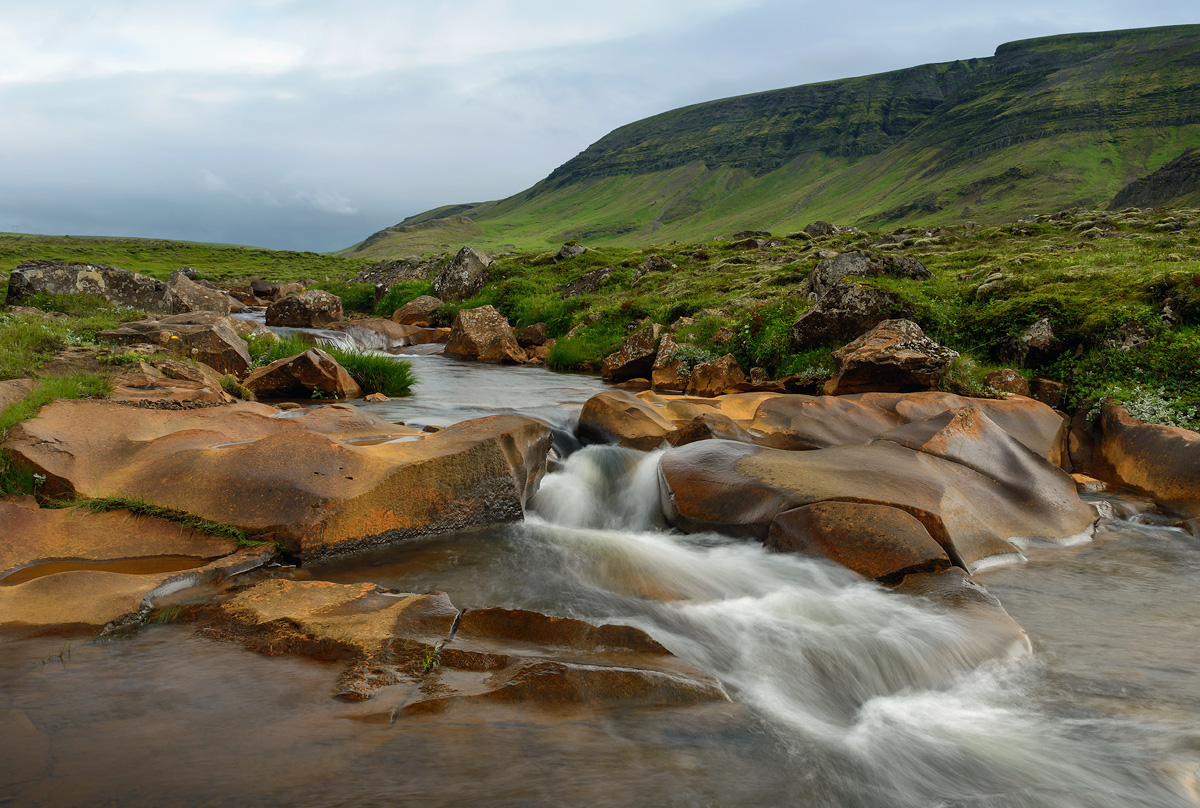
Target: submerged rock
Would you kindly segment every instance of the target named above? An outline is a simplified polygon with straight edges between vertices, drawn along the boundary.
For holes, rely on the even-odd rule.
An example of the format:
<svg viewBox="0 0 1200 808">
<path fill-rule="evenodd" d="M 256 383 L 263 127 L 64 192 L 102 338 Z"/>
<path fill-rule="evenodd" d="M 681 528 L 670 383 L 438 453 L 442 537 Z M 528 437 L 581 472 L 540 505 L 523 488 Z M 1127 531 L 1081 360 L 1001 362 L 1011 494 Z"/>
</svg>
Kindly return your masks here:
<svg viewBox="0 0 1200 808">
<path fill-rule="evenodd" d="M 237 593 L 223 604 L 192 609 L 207 636 L 238 640 L 259 653 L 302 655 L 348 663 L 336 687 L 336 696 L 353 702 L 370 698 L 382 686 L 406 686 L 402 715 L 428 714 L 483 703 L 517 703 L 551 709 L 592 709 L 605 706 L 665 706 L 729 700 L 717 680 L 677 658 L 639 629 L 620 625 L 596 625 L 524 610 L 493 608 L 459 611 L 441 591 L 422 595 L 392 591 L 369 583 L 343 584 L 278 580 L 265 581 Z"/>
</svg>

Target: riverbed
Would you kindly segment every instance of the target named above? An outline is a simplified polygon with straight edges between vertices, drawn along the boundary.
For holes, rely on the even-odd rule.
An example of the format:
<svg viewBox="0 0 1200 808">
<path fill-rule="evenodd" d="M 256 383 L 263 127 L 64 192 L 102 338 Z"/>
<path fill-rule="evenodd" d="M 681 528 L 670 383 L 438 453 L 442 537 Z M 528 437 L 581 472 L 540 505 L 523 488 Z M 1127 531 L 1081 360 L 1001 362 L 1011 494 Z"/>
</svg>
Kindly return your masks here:
<svg viewBox="0 0 1200 808">
<path fill-rule="evenodd" d="M 660 524 L 654 502 L 655 457 L 613 447 L 576 450 L 544 481 L 524 523 L 448 535 L 305 568 L 281 568 L 263 574 L 344 582 L 367 580 L 409 592 L 446 591 L 457 607 L 507 606 L 642 628 L 677 655 L 718 676 L 733 703 L 674 709 L 566 712 L 505 705 L 439 716 L 395 718 L 396 695 L 384 688 L 370 701 L 352 705 L 330 698 L 338 666 L 311 660 L 262 656 L 196 636 L 186 625 L 151 625 L 126 640 L 4 640 L 0 657 L 0 806 L 188 805 L 804 806 L 1196 806 L 1200 773 L 1200 541 L 1124 499 L 1087 545 L 1025 547 L 1026 563 L 982 572 L 979 579 L 1029 633 L 1033 651 L 1002 647 L 986 621 L 887 590 L 834 565 L 711 535 L 679 535 Z M 497 368 L 424 355 L 412 358 L 420 384 L 411 399 L 364 405 L 390 420 L 435 427 L 498 411 L 533 414 L 558 427 L 560 445 L 598 379 L 531 368 Z"/>
</svg>

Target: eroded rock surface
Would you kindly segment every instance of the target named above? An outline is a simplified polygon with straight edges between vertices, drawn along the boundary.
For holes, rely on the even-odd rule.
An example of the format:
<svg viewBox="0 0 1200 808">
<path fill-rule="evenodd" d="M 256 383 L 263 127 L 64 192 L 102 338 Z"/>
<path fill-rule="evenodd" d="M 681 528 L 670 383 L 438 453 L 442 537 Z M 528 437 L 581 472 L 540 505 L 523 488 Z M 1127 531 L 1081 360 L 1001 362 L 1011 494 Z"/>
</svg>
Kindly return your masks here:
<svg viewBox="0 0 1200 808">
<path fill-rule="evenodd" d="M 46 475 L 45 495 L 96 497 L 125 494 L 240 528 L 257 537 L 275 540 L 302 557 L 313 557 L 435 533 L 518 520 L 544 472 L 551 431 L 542 421 L 515 415 L 494 416 L 460 423 L 424 437 L 348 405 L 325 406 L 288 418 L 267 405 L 252 403 L 178 412 L 138 409 L 105 402 L 58 401 L 15 429 L 6 445 L 22 468 Z"/>
<path fill-rule="evenodd" d="M 391 319 L 395 322 L 402 325 L 422 327 L 430 327 L 434 325 L 434 320 L 433 316 L 437 309 L 444 305 L 444 301 L 437 297 L 429 295 L 422 295 L 410 301 L 394 311 Z"/>
<path fill-rule="evenodd" d="M 629 337 L 619 350 L 604 358 L 601 367 L 601 374 L 603 378 L 614 381 L 623 381 L 635 378 L 650 378 L 654 366 L 660 340 L 665 330 L 664 326 L 656 323 L 641 328 Z"/>
<path fill-rule="evenodd" d="M 523 610 L 496 608 L 458 611 L 444 593 L 412 594 L 388 590 L 369 583 L 348 584 L 268 580 L 237 592 L 222 604 L 193 609 L 206 634 L 219 639 L 237 639 L 259 653 L 304 655 L 347 663 L 335 689 L 335 696 L 355 702 L 373 697 L 382 687 L 399 686 L 403 695 L 399 715 L 420 715 L 482 702 L 519 703 L 550 709 L 592 709 L 605 706 L 665 706 L 729 700 L 717 680 L 675 657 L 641 630 L 621 625 L 600 625 Z"/>
<path fill-rule="evenodd" d="M 1200 517 L 1200 433 L 1175 427 L 1144 423 L 1134 418 L 1121 405 L 1108 401 L 1103 405 L 1100 418 L 1101 435 L 1099 453 L 1118 481 L 1144 492 L 1169 509 L 1184 517 Z"/>
<path fill-rule="evenodd" d="M 526 361 L 527 355 L 518 344 L 507 318 L 492 306 L 488 305 L 478 308 L 461 310 L 456 316 L 445 350 L 446 356 L 492 363 L 522 364 Z"/>
</svg>

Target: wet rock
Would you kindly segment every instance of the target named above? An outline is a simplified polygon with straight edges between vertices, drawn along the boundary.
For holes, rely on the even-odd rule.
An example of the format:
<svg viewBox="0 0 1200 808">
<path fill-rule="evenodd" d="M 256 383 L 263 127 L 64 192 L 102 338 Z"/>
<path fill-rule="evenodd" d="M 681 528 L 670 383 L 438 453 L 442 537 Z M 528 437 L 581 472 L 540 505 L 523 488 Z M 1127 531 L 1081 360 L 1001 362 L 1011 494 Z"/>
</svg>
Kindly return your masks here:
<svg viewBox="0 0 1200 808">
<path fill-rule="evenodd" d="M 790 343 L 793 351 L 799 352 L 828 345 L 840 345 L 856 338 L 891 317 L 897 303 L 890 295 L 876 288 L 862 284 L 840 280 L 833 284 L 814 306 L 806 311 L 793 323 L 790 334 Z"/>
<path fill-rule="evenodd" d="M 361 389 L 344 368 L 326 352 L 318 348 L 313 348 L 300 354 L 279 359 L 266 366 L 254 369 L 245 379 L 244 385 L 262 399 L 281 398 L 309 398 L 314 391 L 340 398 L 355 398 L 362 395 Z"/>
<path fill-rule="evenodd" d="M 434 325 L 434 312 L 445 304 L 443 300 L 437 297 L 428 295 L 422 295 L 405 304 L 393 312 L 391 319 L 397 324 L 422 327 L 430 327 Z"/>
<path fill-rule="evenodd" d="M 518 703 L 545 708 L 672 705 L 729 700 L 716 680 L 673 656 L 645 633 L 629 626 L 592 624 L 523 610 L 492 608 L 459 612 L 442 592 L 420 595 L 387 590 L 371 583 L 345 584 L 268 580 L 240 592 L 221 605 L 192 608 L 207 637 L 239 640 L 258 653 L 302 655 L 348 663 L 337 685 L 337 696 L 350 700 L 369 699 L 381 685 L 407 685 L 403 716 L 432 713 L 482 702 Z"/>
<path fill-rule="evenodd" d="M 998 391 L 1028 397 L 1031 392 L 1029 381 L 1017 370 L 1006 368 L 992 371 L 985 375 L 983 382 L 986 386 Z"/>
<path fill-rule="evenodd" d="M 678 269 L 677 265 L 665 258 L 657 254 L 650 254 L 638 267 L 633 276 L 634 283 L 651 272 L 672 272 Z"/>
<path fill-rule="evenodd" d="M 687 390 L 687 394 L 705 397 L 713 397 L 737 391 L 746 381 L 745 376 L 732 354 L 727 354 L 714 360 L 697 364 L 690 375 Z"/>
<path fill-rule="evenodd" d="M 461 310 L 456 316 L 445 350 L 447 356 L 491 363 L 509 363 L 520 364 L 526 361 L 526 354 L 518 344 L 506 317 L 492 306 L 488 305 L 478 308 Z"/>
<path fill-rule="evenodd" d="M 465 245 L 449 263 L 441 268 L 433 281 L 434 294 L 439 298 L 448 302 L 462 301 L 472 297 L 479 292 L 489 279 L 489 268 L 492 262 L 490 258 L 471 247 Z"/>
<path fill-rule="evenodd" d="M 547 322 L 540 322 L 525 327 L 518 335 L 517 340 L 519 345 L 523 348 L 528 348 L 540 346 L 546 343 L 549 338 Z"/>
<path fill-rule="evenodd" d="M 1017 360 L 1027 367 L 1038 367 L 1049 363 L 1056 359 L 1062 349 L 1061 343 L 1054 333 L 1052 325 L 1048 317 L 1044 317 L 1030 326 L 1017 337 L 1015 351 Z"/>
<path fill-rule="evenodd" d="M 585 404 L 581 411 L 576 431 L 581 440 L 590 443 L 613 443 L 631 448 L 648 451 L 660 446 L 668 433 L 674 430 L 675 426 L 654 408 L 632 393 L 618 390 L 610 390 L 592 396 Z"/>
<path fill-rule="evenodd" d="M 920 521 L 905 511 L 889 506 L 851 502 L 821 502 L 779 513 L 771 523 L 764 546 L 776 551 L 801 553 L 830 559 L 868 578 L 880 580 L 895 580 L 910 573 L 939 571 L 951 567 L 951 562 L 945 551 L 929 534 Z"/>
<path fill-rule="evenodd" d="M 455 530 L 522 519 L 524 504 L 540 482 L 551 441 L 550 430 L 543 422 L 515 415 L 500 415 L 460 423 L 418 440 L 388 443 L 387 437 L 414 433 L 349 405 L 329 406 L 306 411 L 302 417 L 283 417 L 275 408 L 253 402 L 178 412 L 132 408 L 106 402 L 56 401 L 16 428 L 5 445 L 20 468 L 47 476 L 43 491 L 47 496 L 133 496 L 240 528 L 259 538 L 276 540 L 304 559 Z M 363 443 L 364 436 L 385 438 Z"/>
<path fill-rule="evenodd" d="M 86 294 L 99 296 L 113 304 L 133 307 L 153 312 L 172 312 L 170 292 L 167 284 L 162 281 L 117 267 L 97 264 L 76 264 L 45 260 L 23 262 L 15 268 L 9 277 L 6 301 L 9 305 L 17 304 L 28 297 L 39 293 L 62 294 Z"/>
<path fill-rule="evenodd" d="M 957 352 L 940 345 L 928 338 L 917 324 L 908 320 L 886 320 L 864 335 L 834 352 L 835 376 L 826 384 L 825 393 L 832 395 L 877 391 L 908 391 L 926 389 L 936 386 L 944 370 L 958 356 Z"/>
<path fill-rule="evenodd" d="M 665 330 L 664 326 L 656 323 L 641 328 L 630 336 L 618 351 L 604 358 L 601 367 L 601 378 L 613 381 L 621 381 L 637 377 L 647 378 L 651 377 L 657 353 L 659 341 Z"/>
<path fill-rule="evenodd" d="M 172 312 L 178 314 L 196 311 L 210 311 L 225 315 L 230 313 L 229 297 L 223 293 L 197 283 L 180 269 L 170 275 L 167 282 Z"/>
<path fill-rule="evenodd" d="M 617 270 L 613 267 L 604 267 L 584 273 L 576 280 L 562 288 L 561 295 L 564 299 L 582 294 L 588 294 L 597 292 L 604 280 Z"/>
<path fill-rule="evenodd" d="M 1175 427 L 1144 423 L 1131 416 L 1122 405 L 1107 400 L 1101 407 L 1099 452 L 1118 482 L 1139 489 L 1176 514 L 1189 518 L 1200 517 L 1200 433 Z"/>
<path fill-rule="evenodd" d="M 228 317 L 212 312 L 194 312 L 190 313 L 156 317 L 124 324 L 117 328 L 100 332 L 97 336 L 101 340 L 122 345 L 150 343 L 172 356 L 199 361 L 223 373 L 231 373 L 239 377 L 245 375 L 251 365 L 246 343 L 236 332 Z"/>
<path fill-rule="evenodd" d="M 673 446 L 680 446 L 701 440 L 720 439 L 752 443 L 756 442 L 754 437 L 727 415 L 717 412 L 700 414 L 665 435 L 666 441 Z"/>
<path fill-rule="evenodd" d="M 278 326 L 298 328 L 320 328 L 343 320 L 343 312 L 341 299 L 335 295 L 321 290 L 309 290 L 286 296 L 272 303 L 266 308 L 265 319 L 267 326 Z"/>
<path fill-rule="evenodd" d="M 811 451 L 785 451 L 720 440 L 702 441 L 666 451 L 662 459 L 660 476 L 671 521 L 686 532 L 714 531 L 766 540 L 772 520 L 785 510 L 826 501 L 844 501 L 889 505 L 914 515 L 956 564 L 973 570 L 1018 552 L 1005 539 L 1012 537 L 1063 538 L 1090 531 L 1094 511 L 1079 499 L 1073 481 L 1063 471 L 1020 444 L 979 412 L 966 408 L 887 432 L 870 444 L 841 446 Z"/>
</svg>

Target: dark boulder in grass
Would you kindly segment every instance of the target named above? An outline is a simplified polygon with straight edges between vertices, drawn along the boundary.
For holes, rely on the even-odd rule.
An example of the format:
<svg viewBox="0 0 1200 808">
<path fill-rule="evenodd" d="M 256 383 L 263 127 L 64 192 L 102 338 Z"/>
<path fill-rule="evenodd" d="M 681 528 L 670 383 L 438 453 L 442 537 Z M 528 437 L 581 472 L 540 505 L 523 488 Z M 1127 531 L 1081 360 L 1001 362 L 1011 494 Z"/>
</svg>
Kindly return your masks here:
<svg viewBox="0 0 1200 808">
<path fill-rule="evenodd" d="M 881 256 L 861 251 L 852 251 L 821 259 L 808 277 L 805 288 L 811 299 L 820 299 L 840 280 L 847 277 L 867 277 L 886 275 L 921 280 L 929 279 L 933 275 L 920 261 L 908 257 L 891 255 Z"/>
<path fill-rule="evenodd" d="M 818 300 L 814 306 L 801 314 L 791 327 L 790 342 L 792 351 L 801 352 L 828 345 L 842 345 L 860 336 L 892 316 L 899 304 L 890 295 L 872 286 L 839 279 Z"/>
<path fill-rule="evenodd" d="M 492 262 L 490 258 L 472 247 L 464 246 L 451 261 L 441 268 L 432 282 L 434 293 L 438 298 L 448 302 L 462 301 L 472 297 L 480 291 L 490 278 L 489 268 Z"/>
<path fill-rule="evenodd" d="M 564 299 L 582 294 L 594 293 L 598 291 L 603 281 L 617 270 L 613 267 L 605 267 L 584 273 L 576 280 L 562 287 L 561 295 Z"/>
<path fill-rule="evenodd" d="M 78 294 L 96 295 L 115 305 L 121 305 L 161 313 L 173 311 L 168 283 L 138 273 L 112 266 L 97 264 L 76 264 L 45 260 L 23 262 L 15 268 L 9 277 L 6 301 L 9 305 L 18 304 L 26 298 L 39 293 L 71 295 Z"/>
<path fill-rule="evenodd" d="M 270 304 L 265 311 L 266 325 L 300 328 L 318 328 L 344 320 L 342 302 L 338 296 L 321 290 L 308 290 L 289 295 Z"/>
<path fill-rule="evenodd" d="M 641 328 L 629 337 L 620 349 L 606 357 L 601 364 L 601 375 L 604 379 L 618 382 L 636 378 L 650 378 L 655 364 L 659 341 L 666 329 L 660 324 L 655 323 Z"/>
</svg>

